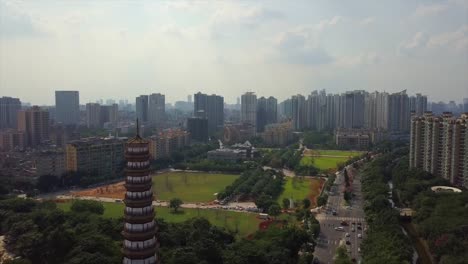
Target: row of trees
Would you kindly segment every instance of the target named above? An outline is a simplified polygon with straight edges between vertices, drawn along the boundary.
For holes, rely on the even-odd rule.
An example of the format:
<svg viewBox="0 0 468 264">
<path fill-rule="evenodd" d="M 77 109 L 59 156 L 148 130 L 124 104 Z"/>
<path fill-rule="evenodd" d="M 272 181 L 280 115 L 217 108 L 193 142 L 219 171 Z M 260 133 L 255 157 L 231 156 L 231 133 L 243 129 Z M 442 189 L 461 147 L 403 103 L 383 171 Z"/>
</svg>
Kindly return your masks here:
<svg viewBox="0 0 468 264">
<path fill-rule="evenodd" d="M 416 228 L 417 234 L 427 241 L 432 255 L 438 263 L 448 264 L 449 263 L 464 263 L 468 258 L 468 254 L 466 250 L 468 247 L 467 225 L 468 213 L 468 193 L 466 190 L 461 193 L 435 193 L 429 188 L 438 185 L 450 185 L 449 181 L 418 169 L 409 170 L 408 165 L 408 158 L 406 156 L 399 160 L 397 164 L 392 171 L 392 179 L 394 186 L 394 199 L 401 207 L 410 207 L 416 212 L 413 218 L 413 222 Z"/>
<path fill-rule="evenodd" d="M 101 217 L 104 210 L 102 204 L 92 201 L 74 201 L 69 212 L 57 209 L 55 203 L 45 202 L 41 203 L 27 199 L 0 200 L 0 234 L 5 235 L 7 248 L 21 258 L 6 263 L 13 264 L 40 264 L 44 263 L 53 264 L 108 264 L 121 263 L 122 229 L 122 219 L 108 219 Z M 313 239 L 308 230 L 292 226 L 274 226 L 265 231 L 259 231 L 247 239 L 236 239 L 233 234 L 224 229 L 213 226 L 204 218 L 193 218 L 181 223 L 167 223 L 161 219 L 156 219 L 158 226 L 158 239 L 160 243 L 159 255 L 162 263 L 173 264 L 245 264 L 251 263 L 266 264 L 283 264 L 310 263 L 311 256 L 298 253 L 313 251 L 308 248 Z"/>
<path fill-rule="evenodd" d="M 393 208 L 388 199 L 389 188 L 387 184 L 391 177 L 389 172 L 394 165 L 393 161 L 397 156 L 390 154 L 386 154 L 367 164 L 361 172 L 362 178 L 362 191 L 365 201 L 364 210 L 366 214 L 366 220 L 369 225 L 366 236 L 361 246 L 363 259 L 363 263 L 386 263 L 390 264 L 407 263 L 411 262 L 413 251 L 409 240 L 404 234 L 399 224 L 399 212 Z"/>
<path fill-rule="evenodd" d="M 276 203 L 276 198 L 280 195 L 283 190 L 284 180 L 284 176 L 281 172 L 277 172 L 273 170 L 264 170 L 259 168 L 257 169 L 244 171 L 239 178 L 235 180 L 232 184 L 228 186 L 222 191 L 218 193 L 218 199 L 222 200 L 227 197 L 232 197 L 236 196 L 242 199 L 254 199 L 258 207 L 264 209 L 265 211 L 269 209 L 272 204 Z"/>
</svg>

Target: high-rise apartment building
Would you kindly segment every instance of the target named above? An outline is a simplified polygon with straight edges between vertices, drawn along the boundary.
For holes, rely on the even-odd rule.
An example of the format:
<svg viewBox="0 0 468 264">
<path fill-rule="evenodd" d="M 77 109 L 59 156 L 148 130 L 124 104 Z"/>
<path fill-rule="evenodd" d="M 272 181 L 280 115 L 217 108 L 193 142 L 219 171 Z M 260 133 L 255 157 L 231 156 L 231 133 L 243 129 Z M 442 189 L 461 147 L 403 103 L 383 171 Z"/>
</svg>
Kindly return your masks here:
<svg viewBox="0 0 468 264">
<path fill-rule="evenodd" d="M 247 92 L 241 96 L 241 122 L 249 124 L 253 126 L 254 131 L 256 131 L 257 119 L 256 121 L 257 113 L 257 97 L 255 93 L 251 92 Z"/>
<path fill-rule="evenodd" d="M 468 187 L 468 114 L 462 114 L 460 118 L 455 118 L 451 113 L 447 112 L 440 116 L 435 116 L 431 113 L 426 113 L 422 116 L 415 116 L 411 119 L 409 168 L 419 168 L 448 180 L 453 184 L 460 186 Z"/>
<path fill-rule="evenodd" d="M 99 128 L 102 126 L 101 121 L 101 105 L 97 103 L 90 103 L 86 104 L 86 123 L 89 129 L 90 128 Z"/>
<path fill-rule="evenodd" d="M 5 128 L 16 128 L 17 126 L 17 115 L 19 110 L 21 110 L 21 102 L 18 98 L 4 97 L 0 97 L 0 129 Z"/>
<path fill-rule="evenodd" d="M 198 93 L 194 95 L 194 116 L 201 118 L 206 118 L 208 123 L 208 132 L 210 136 L 222 130 L 224 122 L 224 97 L 217 95 L 209 95 L 198 92 Z"/>
<path fill-rule="evenodd" d="M 464 113 L 468 113 L 468 98 L 464 98 L 463 101 L 463 111 Z"/>
<path fill-rule="evenodd" d="M 152 179 L 150 173 L 150 163 L 149 146 L 148 142 L 140 137 L 137 132 L 136 137 L 128 141 L 125 148 L 126 170 L 125 188 L 126 188 L 125 200 L 124 223 L 124 229 L 122 233 L 124 238 L 123 245 L 123 264 L 155 264 L 159 262 L 158 257 L 156 253 L 158 245 L 156 237 L 156 224 L 154 220 L 155 215 L 154 208 L 152 204 L 154 198 L 152 186 Z"/>
<path fill-rule="evenodd" d="M 307 127 L 307 108 L 306 101 L 304 96 L 297 94 L 299 95 L 292 96 L 291 100 L 292 106 L 292 121 L 293 129 L 297 131 L 297 130 L 301 130 Z"/>
<path fill-rule="evenodd" d="M 408 132 L 410 127 L 410 119 L 409 98 L 405 91 L 400 92 L 389 95 L 389 130 L 396 132 Z"/>
<path fill-rule="evenodd" d="M 138 97 L 136 97 L 136 115 L 140 122 L 145 123 L 148 121 L 148 96 L 146 95 L 141 95 Z"/>
<path fill-rule="evenodd" d="M 41 144 L 45 141 L 49 139 L 49 113 L 43 110 L 37 106 L 34 106 L 26 110 L 20 110 L 18 113 L 18 131 L 23 132 L 25 136 L 25 141 L 27 146 L 34 147 Z"/>
<path fill-rule="evenodd" d="M 148 102 L 148 122 L 151 126 L 159 128 L 163 126 L 165 119 L 165 95 L 158 93 L 153 94 L 149 95 Z"/>
<path fill-rule="evenodd" d="M 0 133 L 0 151 L 4 151 L 7 152 L 16 149 L 23 150 L 25 147 L 25 136 L 23 132 L 20 132 L 13 129 L 7 129 L 5 130 L 1 130 Z"/>
<path fill-rule="evenodd" d="M 209 136 L 208 131 L 208 120 L 205 118 L 194 117 L 192 118 L 188 118 L 187 121 L 187 129 L 191 135 L 191 139 L 195 141 L 204 142 L 208 141 Z"/>
<path fill-rule="evenodd" d="M 427 96 L 424 96 L 418 93 L 416 96 L 413 96 L 409 97 L 409 108 L 410 112 L 414 113 L 419 116 L 423 115 L 427 110 Z"/>
<path fill-rule="evenodd" d="M 247 92 L 241 96 L 241 121 L 254 125 L 256 125 L 256 121 L 257 101 L 257 97 L 255 93 L 251 92 Z"/>
<path fill-rule="evenodd" d="M 285 100 L 279 104 L 278 109 L 278 115 L 281 121 L 282 120 L 290 120 L 292 117 L 292 101 L 291 99 L 287 99 Z"/>
<path fill-rule="evenodd" d="M 278 116 L 278 112 L 277 110 L 278 106 L 278 102 L 276 98 L 271 96 L 267 98 L 267 103 L 266 107 L 267 115 L 267 124 L 270 124 L 277 123 Z"/>
<path fill-rule="evenodd" d="M 80 120 L 79 97 L 79 91 L 56 91 L 55 94 L 56 117 L 56 121 L 65 124 L 78 124 Z"/>
</svg>

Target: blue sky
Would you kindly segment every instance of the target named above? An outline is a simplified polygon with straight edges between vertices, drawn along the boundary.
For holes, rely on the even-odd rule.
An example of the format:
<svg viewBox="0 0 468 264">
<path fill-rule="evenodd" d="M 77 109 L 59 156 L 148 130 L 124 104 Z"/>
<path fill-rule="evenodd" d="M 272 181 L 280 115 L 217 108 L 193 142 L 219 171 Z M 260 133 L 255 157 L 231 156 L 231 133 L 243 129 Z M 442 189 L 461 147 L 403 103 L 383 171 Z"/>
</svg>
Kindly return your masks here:
<svg viewBox="0 0 468 264">
<path fill-rule="evenodd" d="M 274 95 L 281 100 L 298 93 L 306 95 L 317 89 L 325 89 L 331 93 L 357 89 L 394 92 L 406 89 L 410 94 L 419 93 L 427 94 L 431 100 L 460 100 L 468 95 L 468 0 L 424 1 L 373 1 L 320 1 L 137 1 L 108 0 L 92 1 L 18 1 L 0 0 L 0 95 L 15 96 L 36 104 L 51 104 L 54 100 L 54 90 L 79 90 L 82 103 L 102 98 L 126 98 L 133 100 L 136 95 L 157 92 L 164 93 L 169 102 L 185 99 L 187 95 L 200 91 L 224 95 L 227 102 L 235 102 L 236 97 L 247 91 L 253 91 L 262 96 Z"/>
</svg>

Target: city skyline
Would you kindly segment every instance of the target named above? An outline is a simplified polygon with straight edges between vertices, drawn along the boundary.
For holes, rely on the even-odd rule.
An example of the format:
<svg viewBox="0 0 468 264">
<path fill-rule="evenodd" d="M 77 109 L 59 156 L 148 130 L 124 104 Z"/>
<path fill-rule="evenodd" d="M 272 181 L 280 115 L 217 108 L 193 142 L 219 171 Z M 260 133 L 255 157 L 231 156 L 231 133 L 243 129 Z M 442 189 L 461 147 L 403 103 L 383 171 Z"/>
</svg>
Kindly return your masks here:
<svg viewBox="0 0 468 264">
<path fill-rule="evenodd" d="M 312 91 L 325 89 L 333 93 L 341 93 L 347 90 L 385 91 L 391 93 L 407 90 L 409 94 L 425 93 L 431 101 L 448 101 L 468 97 L 467 74 L 468 28 L 466 22 L 467 5 L 465 1 L 450 0 L 424 3 L 401 1 L 378 3 L 369 0 L 349 3 L 295 1 L 287 4 L 275 1 L 264 3 L 236 2 L 156 2 L 150 1 L 132 2 L 60 3 L 52 1 L 37 3 L 0 0 L 0 90 L 2 95 L 21 98 L 25 101 L 40 105 L 52 105 L 54 90 L 80 90 L 81 102 L 93 102 L 97 99 L 109 97 L 133 99 L 133 94 L 165 93 L 167 102 L 172 102 L 199 91 L 208 94 L 222 94 L 227 102 L 234 102 L 242 92 L 253 91 L 260 96 L 275 96 L 280 102 L 293 94 L 308 94 Z"/>
</svg>

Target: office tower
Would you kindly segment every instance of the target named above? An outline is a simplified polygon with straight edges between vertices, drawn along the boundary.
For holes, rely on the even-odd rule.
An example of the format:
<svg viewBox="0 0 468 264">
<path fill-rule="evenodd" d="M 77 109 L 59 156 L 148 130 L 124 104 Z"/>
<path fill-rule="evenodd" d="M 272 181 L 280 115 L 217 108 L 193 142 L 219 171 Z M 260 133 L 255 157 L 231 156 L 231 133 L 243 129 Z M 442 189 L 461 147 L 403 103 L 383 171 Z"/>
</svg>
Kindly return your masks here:
<svg viewBox="0 0 468 264">
<path fill-rule="evenodd" d="M 56 117 L 56 121 L 65 124 L 78 124 L 80 120 L 79 96 L 79 91 L 55 91 L 55 95 Z"/>
<path fill-rule="evenodd" d="M 163 123 L 165 119 L 165 95 L 158 93 L 154 94 L 149 95 L 148 102 L 148 121 L 151 126 L 159 128 L 163 126 Z"/>
<path fill-rule="evenodd" d="M 122 177 L 124 157 L 124 141 L 118 139 L 108 138 L 85 138 L 80 140 L 70 141 L 66 146 L 66 170 L 75 172 L 79 171 L 100 180 L 107 180 L 118 177 Z"/>
<path fill-rule="evenodd" d="M 220 96 L 216 95 L 209 95 L 198 92 L 198 93 L 194 95 L 194 116 L 207 119 L 208 125 L 208 131 L 209 135 L 213 135 L 223 129 L 224 121 L 224 98 Z"/>
<path fill-rule="evenodd" d="M 264 97 L 260 97 L 257 101 L 257 109 L 256 114 L 257 112 L 256 121 L 256 132 L 263 132 L 265 127 L 266 124 L 267 126 L 267 99 Z"/>
<path fill-rule="evenodd" d="M 460 118 L 455 118 L 451 113 L 447 112 L 440 116 L 435 116 L 431 113 L 426 113 L 422 116 L 414 116 L 411 118 L 409 168 L 419 168 L 431 173 L 436 176 L 442 177 L 448 180 L 455 185 L 468 187 L 468 115 L 462 114 Z"/>
<path fill-rule="evenodd" d="M 256 131 L 256 122 L 257 100 L 257 96 L 252 92 L 247 92 L 241 96 L 241 122 L 249 124 L 253 126 L 253 130 Z"/>
<path fill-rule="evenodd" d="M 45 141 L 49 139 L 49 113 L 43 110 L 37 106 L 33 106 L 33 107 L 26 110 L 22 110 L 18 111 L 18 131 L 23 132 L 25 136 L 25 142 L 27 146 L 34 147 L 41 144 Z"/>
<path fill-rule="evenodd" d="M 21 111 L 21 102 L 18 98 L 4 97 L 0 97 L 0 129 L 5 128 L 16 128 L 18 123 L 17 118 L 17 114 L 20 109 Z"/>
<path fill-rule="evenodd" d="M 124 203 L 125 203 L 124 220 L 124 229 L 122 233 L 124 238 L 123 247 L 123 264 L 143 263 L 148 264 L 154 264 L 159 262 L 156 252 L 158 246 L 158 242 L 156 238 L 156 224 L 154 220 L 155 214 L 154 208 L 152 204 L 154 196 L 152 186 L 152 179 L 150 173 L 150 166 L 149 143 L 140 137 L 137 132 L 137 136 L 128 141 L 125 147 L 126 171 L 126 178 L 125 183 L 126 193 Z"/>
<path fill-rule="evenodd" d="M 99 128 L 102 126 L 101 119 L 101 107 L 102 106 L 97 103 L 87 103 L 86 106 L 86 123 L 88 128 Z"/>
<path fill-rule="evenodd" d="M 144 123 L 148 122 L 148 96 L 146 95 L 141 95 L 138 97 L 136 97 L 136 115 L 140 122 Z"/>
<path fill-rule="evenodd" d="M 410 119 L 409 100 L 406 90 L 401 92 L 389 95 L 389 130 L 397 132 L 405 132 L 409 131 L 410 125 Z"/>
<path fill-rule="evenodd" d="M 266 112 L 267 110 L 267 124 L 270 124 L 277 123 L 278 113 L 277 108 L 278 104 L 277 99 L 271 96 L 267 98 Z"/>
<path fill-rule="evenodd" d="M 203 142 L 207 142 L 209 137 L 208 130 L 208 121 L 206 118 L 194 117 L 192 118 L 188 118 L 187 121 L 187 129 L 191 136 L 191 138 L 195 141 Z"/>
<path fill-rule="evenodd" d="M 307 110 L 305 97 L 301 95 L 294 95 L 296 96 L 292 96 L 291 100 L 292 108 L 292 117 L 293 129 L 297 131 L 306 128 L 307 123 L 306 116 Z"/>
<path fill-rule="evenodd" d="M 464 113 L 468 113 L 468 98 L 464 98 L 463 101 L 463 111 Z"/>
</svg>

